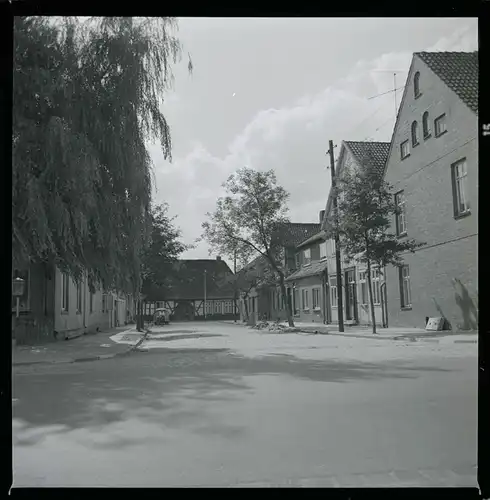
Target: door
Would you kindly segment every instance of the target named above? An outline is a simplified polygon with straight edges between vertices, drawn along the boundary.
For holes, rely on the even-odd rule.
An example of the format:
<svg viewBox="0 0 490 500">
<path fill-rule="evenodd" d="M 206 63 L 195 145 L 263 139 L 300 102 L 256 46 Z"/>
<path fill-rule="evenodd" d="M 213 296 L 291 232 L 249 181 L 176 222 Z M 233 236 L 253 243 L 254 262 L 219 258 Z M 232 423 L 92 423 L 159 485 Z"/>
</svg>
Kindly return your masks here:
<svg viewBox="0 0 490 500">
<path fill-rule="evenodd" d="M 345 272 L 346 294 L 346 320 L 353 321 L 357 321 L 357 302 L 356 291 L 355 270 L 353 269 Z"/>
</svg>

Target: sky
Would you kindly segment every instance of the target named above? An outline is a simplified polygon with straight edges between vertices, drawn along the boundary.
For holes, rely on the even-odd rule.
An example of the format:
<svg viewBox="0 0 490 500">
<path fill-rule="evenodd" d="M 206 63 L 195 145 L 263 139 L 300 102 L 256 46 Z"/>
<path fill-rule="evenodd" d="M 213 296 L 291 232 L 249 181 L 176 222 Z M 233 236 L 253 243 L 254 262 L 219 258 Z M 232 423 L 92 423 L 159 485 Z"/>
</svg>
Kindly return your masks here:
<svg viewBox="0 0 490 500">
<path fill-rule="evenodd" d="M 173 90 L 166 95 L 163 110 L 170 126 L 173 144 L 173 162 L 164 161 L 159 144 L 149 145 L 154 165 L 154 202 L 167 202 L 185 243 L 192 244 L 201 234 L 205 213 L 214 211 L 217 198 L 223 195 L 222 183 L 239 167 L 248 166 L 258 170 L 274 169 L 279 183 L 290 193 L 289 216 L 292 222 L 318 222 L 319 212 L 324 209 L 330 186 L 330 171 L 326 169 L 329 138 L 333 140 L 338 154 L 342 140 L 359 140 L 390 141 L 395 121 L 395 99 L 399 106 L 413 51 L 470 51 L 478 49 L 477 18 L 465 18 L 181 18 L 178 33 L 186 54 L 190 53 L 195 68 L 190 76 L 187 70 L 187 57 L 174 67 L 175 80 Z M 204 241 L 182 255 L 186 259 L 215 258 Z M 393 92 L 395 82 L 399 91 Z"/>
</svg>

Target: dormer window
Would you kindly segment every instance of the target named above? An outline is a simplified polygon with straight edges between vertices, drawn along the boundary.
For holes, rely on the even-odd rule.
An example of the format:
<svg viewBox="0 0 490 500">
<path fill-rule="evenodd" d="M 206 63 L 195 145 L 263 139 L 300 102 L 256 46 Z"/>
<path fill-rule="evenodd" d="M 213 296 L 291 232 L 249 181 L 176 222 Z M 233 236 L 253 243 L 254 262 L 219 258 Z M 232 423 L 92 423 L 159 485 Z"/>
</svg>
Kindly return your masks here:
<svg viewBox="0 0 490 500">
<path fill-rule="evenodd" d="M 412 147 L 414 147 L 418 145 L 419 144 L 418 133 L 418 125 L 417 121 L 413 121 L 411 128 L 412 143 Z"/>
<path fill-rule="evenodd" d="M 310 264 L 311 264 L 311 249 L 305 249 L 303 253 L 303 264 L 306 266 Z"/>
<path fill-rule="evenodd" d="M 298 253 L 296 254 L 295 255 L 295 263 L 296 269 L 299 269 L 300 265 L 300 254 Z"/>
<path fill-rule="evenodd" d="M 327 258 L 327 242 L 324 242 L 320 243 L 320 260 L 323 260 Z"/>
<path fill-rule="evenodd" d="M 420 73 L 418 72 L 416 72 L 414 76 L 414 97 L 415 99 L 419 97 L 421 95 L 420 90 L 419 82 L 420 78 Z"/>
</svg>

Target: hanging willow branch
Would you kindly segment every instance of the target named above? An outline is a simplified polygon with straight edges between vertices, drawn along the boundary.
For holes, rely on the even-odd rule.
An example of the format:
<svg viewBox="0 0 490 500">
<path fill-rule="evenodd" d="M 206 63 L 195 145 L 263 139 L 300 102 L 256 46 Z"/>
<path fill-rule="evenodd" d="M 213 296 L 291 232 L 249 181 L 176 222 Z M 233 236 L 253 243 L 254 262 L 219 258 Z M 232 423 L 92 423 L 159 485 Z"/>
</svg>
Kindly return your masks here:
<svg viewBox="0 0 490 500">
<path fill-rule="evenodd" d="M 14 28 L 15 46 L 14 73 L 12 249 L 15 263 L 52 262 L 76 278 L 88 271 L 90 281 L 134 291 L 139 288 L 140 257 L 149 235 L 152 163 L 146 145 L 149 140 L 159 139 L 165 159 L 171 160 L 172 145 L 169 126 L 161 110 L 165 93 L 173 84 L 172 66 L 181 59 L 182 46 L 174 34 L 177 24 L 174 18 L 134 18 L 106 17 L 81 21 L 76 18 L 64 18 L 56 23 L 41 17 L 17 17 Z"/>
</svg>

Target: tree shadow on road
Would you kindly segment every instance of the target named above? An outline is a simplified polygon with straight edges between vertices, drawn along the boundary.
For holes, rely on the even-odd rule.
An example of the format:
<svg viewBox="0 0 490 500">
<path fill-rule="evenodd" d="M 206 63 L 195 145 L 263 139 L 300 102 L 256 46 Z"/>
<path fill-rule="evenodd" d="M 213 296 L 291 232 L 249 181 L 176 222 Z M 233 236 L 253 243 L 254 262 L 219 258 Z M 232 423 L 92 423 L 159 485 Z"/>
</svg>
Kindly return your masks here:
<svg viewBox="0 0 490 500">
<path fill-rule="evenodd" d="M 426 371 L 450 371 L 430 366 L 404 366 L 399 362 L 395 364 L 337 360 L 309 360 L 291 356 L 269 356 L 258 358 L 249 358 L 233 354 L 225 349 L 209 350 L 168 350 L 134 354 L 130 357 L 107 360 L 99 362 L 56 366 L 36 370 L 30 374 L 14 374 L 13 388 L 14 397 L 18 399 L 13 409 L 14 419 L 25 423 L 25 427 L 14 430 L 14 445 L 36 445 L 45 434 L 27 432 L 29 428 L 57 425 L 69 431 L 81 429 L 92 429 L 94 433 L 131 419 L 139 419 L 141 425 L 152 425 L 169 432 L 173 429 L 209 436 L 217 435 L 230 439 L 243 436 L 245 429 L 224 420 L 215 412 L 216 404 L 241 399 L 254 392 L 249 377 L 259 375 L 273 375 L 327 383 L 345 383 L 364 380 L 419 378 Z M 115 439 L 91 446 L 109 448 L 129 446 L 146 439 L 150 445 L 156 438 L 149 435 L 145 438 L 119 435 Z"/>
</svg>

